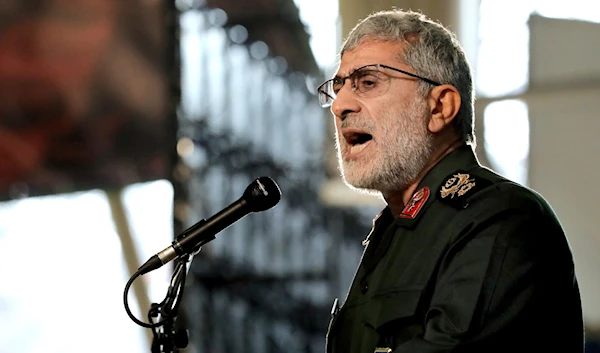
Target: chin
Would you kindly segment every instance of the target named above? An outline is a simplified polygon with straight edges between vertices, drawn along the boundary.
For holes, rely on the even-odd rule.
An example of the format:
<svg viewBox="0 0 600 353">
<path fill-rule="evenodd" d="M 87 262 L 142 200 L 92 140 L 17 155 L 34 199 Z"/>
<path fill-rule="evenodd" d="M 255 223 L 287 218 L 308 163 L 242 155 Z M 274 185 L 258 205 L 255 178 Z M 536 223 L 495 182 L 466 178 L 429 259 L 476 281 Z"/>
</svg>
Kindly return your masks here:
<svg viewBox="0 0 600 353">
<path fill-rule="evenodd" d="M 344 183 L 352 189 L 363 193 L 377 195 L 401 191 L 405 189 L 415 180 L 417 175 L 402 168 L 383 170 L 376 168 L 370 162 L 368 166 L 362 165 L 358 166 L 353 166 L 346 161 L 340 169 Z"/>
<path fill-rule="evenodd" d="M 365 175 L 369 169 L 365 168 L 359 168 L 364 170 L 358 170 L 358 168 L 350 168 L 347 166 L 341 168 L 342 179 L 347 186 L 356 191 L 367 194 L 376 195 L 380 195 L 379 186 L 376 180 L 376 176 L 370 175 Z"/>
<path fill-rule="evenodd" d="M 347 186 L 351 189 L 362 194 L 364 194 L 374 196 L 382 196 L 383 194 L 381 191 L 374 189 L 360 187 L 356 187 L 350 184 L 346 183 Z"/>
</svg>

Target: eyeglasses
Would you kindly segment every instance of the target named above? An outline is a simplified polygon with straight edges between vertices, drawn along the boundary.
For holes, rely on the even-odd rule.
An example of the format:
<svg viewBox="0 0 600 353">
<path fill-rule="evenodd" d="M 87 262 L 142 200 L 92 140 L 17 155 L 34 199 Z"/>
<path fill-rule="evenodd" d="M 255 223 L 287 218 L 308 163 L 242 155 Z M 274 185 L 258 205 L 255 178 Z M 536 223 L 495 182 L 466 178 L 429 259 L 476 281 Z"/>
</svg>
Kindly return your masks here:
<svg viewBox="0 0 600 353">
<path fill-rule="evenodd" d="M 352 91 L 361 97 L 367 97 L 367 98 L 379 96 L 385 94 L 389 88 L 389 84 L 390 78 L 395 78 L 384 73 L 381 68 L 393 70 L 424 81 L 435 86 L 439 86 L 442 84 L 409 72 L 381 64 L 371 64 L 359 68 L 355 70 L 349 75 L 345 77 L 335 77 L 322 83 L 317 90 L 320 104 L 323 108 L 331 106 L 336 98 L 337 94 L 342 88 L 345 83 L 346 79 L 350 79 Z"/>
</svg>

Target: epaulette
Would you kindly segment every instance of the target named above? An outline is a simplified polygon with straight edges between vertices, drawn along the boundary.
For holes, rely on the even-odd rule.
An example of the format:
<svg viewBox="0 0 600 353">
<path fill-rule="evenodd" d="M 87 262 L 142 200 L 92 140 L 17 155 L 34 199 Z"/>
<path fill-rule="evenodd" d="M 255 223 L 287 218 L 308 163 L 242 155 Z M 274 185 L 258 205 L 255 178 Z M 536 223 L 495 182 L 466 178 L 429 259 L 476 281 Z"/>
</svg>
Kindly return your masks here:
<svg viewBox="0 0 600 353">
<path fill-rule="evenodd" d="M 492 185 L 491 181 L 478 176 L 472 175 L 465 171 L 457 171 L 446 177 L 437 192 L 437 196 L 440 201 L 459 209 L 463 209 L 469 207 L 468 198 L 480 190 Z"/>
</svg>

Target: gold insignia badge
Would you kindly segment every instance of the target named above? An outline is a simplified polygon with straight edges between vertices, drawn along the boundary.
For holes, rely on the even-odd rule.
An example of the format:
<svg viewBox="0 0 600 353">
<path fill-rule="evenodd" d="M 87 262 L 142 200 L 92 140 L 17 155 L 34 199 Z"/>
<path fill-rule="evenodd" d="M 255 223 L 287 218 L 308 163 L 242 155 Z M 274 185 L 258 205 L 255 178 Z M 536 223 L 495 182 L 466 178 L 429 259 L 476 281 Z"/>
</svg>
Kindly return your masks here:
<svg viewBox="0 0 600 353">
<path fill-rule="evenodd" d="M 451 199 L 457 196 L 462 196 L 470 190 L 475 186 L 475 179 L 471 178 L 469 174 L 457 173 L 447 180 L 444 186 L 440 190 L 440 196 L 443 198 L 450 196 Z"/>
<path fill-rule="evenodd" d="M 392 349 L 388 347 L 382 348 L 384 347 L 377 347 L 374 352 L 375 353 L 391 353 L 392 351 Z"/>
</svg>

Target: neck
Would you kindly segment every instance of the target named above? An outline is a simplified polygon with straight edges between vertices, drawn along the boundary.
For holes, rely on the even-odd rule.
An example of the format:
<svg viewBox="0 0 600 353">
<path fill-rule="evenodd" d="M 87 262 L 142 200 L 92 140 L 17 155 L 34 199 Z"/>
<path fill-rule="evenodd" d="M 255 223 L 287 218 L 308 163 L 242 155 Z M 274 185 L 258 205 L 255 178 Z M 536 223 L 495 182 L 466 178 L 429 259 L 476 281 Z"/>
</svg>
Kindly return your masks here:
<svg viewBox="0 0 600 353">
<path fill-rule="evenodd" d="M 447 155 L 461 147 L 466 143 L 461 139 L 457 139 L 451 142 L 441 145 L 434 149 L 427 163 L 418 175 L 415 181 L 406 188 L 396 192 L 385 193 L 383 196 L 393 215 L 396 217 L 401 213 L 405 206 L 412 197 L 417 187 L 428 172 Z"/>
</svg>

